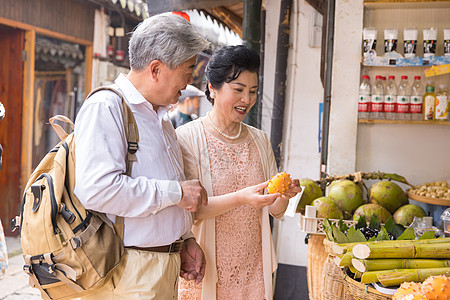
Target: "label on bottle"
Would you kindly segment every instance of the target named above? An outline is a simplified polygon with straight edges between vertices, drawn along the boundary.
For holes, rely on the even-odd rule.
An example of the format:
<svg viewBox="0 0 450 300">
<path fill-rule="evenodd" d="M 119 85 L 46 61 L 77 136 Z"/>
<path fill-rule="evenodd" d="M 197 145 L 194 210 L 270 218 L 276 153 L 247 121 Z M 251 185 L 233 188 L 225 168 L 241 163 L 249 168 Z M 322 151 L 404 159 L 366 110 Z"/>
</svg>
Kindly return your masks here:
<svg viewBox="0 0 450 300">
<path fill-rule="evenodd" d="M 359 96 L 358 107 L 358 112 L 369 112 L 370 110 L 370 105 L 371 99 L 370 95 L 361 95 Z"/>
<path fill-rule="evenodd" d="M 417 41 L 413 40 L 405 40 L 404 43 L 404 56 L 407 58 L 415 57 L 416 49 L 416 47 Z"/>
<path fill-rule="evenodd" d="M 435 119 L 438 120 L 448 120 L 448 96 L 446 95 L 440 95 L 436 97 L 437 101 L 436 102 L 435 115 Z"/>
<path fill-rule="evenodd" d="M 450 56 L 450 40 L 446 40 L 448 39 L 444 40 L 444 50 L 445 56 Z"/>
<path fill-rule="evenodd" d="M 387 113 L 395 113 L 396 109 L 396 96 L 394 95 L 385 95 L 384 102 L 384 106 L 383 111 Z"/>
<path fill-rule="evenodd" d="M 425 40 L 423 41 L 424 51 L 424 57 L 428 57 L 433 56 L 435 55 L 436 45 L 436 40 Z"/>
<path fill-rule="evenodd" d="M 372 95 L 371 104 L 371 112 L 383 112 L 383 107 L 384 99 L 383 95 Z"/>
<path fill-rule="evenodd" d="M 397 96 L 397 103 L 396 112 L 399 113 L 409 113 L 410 101 L 410 96 L 399 96 L 401 95 Z"/>
<path fill-rule="evenodd" d="M 422 112 L 423 100 L 423 96 L 411 96 L 410 111 L 412 113 L 417 113 L 421 114 Z"/>
<path fill-rule="evenodd" d="M 424 99 L 424 120 L 433 120 L 434 109 L 435 101 L 435 97 L 431 95 L 427 95 Z"/>
<path fill-rule="evenodd" d="M 385 43 L 384 41 L 385 47 L 385 53 L 390 53 L 388 52 L 396 51 L 397 47 L 397 39 L 385 39 Z"/>
</svg>

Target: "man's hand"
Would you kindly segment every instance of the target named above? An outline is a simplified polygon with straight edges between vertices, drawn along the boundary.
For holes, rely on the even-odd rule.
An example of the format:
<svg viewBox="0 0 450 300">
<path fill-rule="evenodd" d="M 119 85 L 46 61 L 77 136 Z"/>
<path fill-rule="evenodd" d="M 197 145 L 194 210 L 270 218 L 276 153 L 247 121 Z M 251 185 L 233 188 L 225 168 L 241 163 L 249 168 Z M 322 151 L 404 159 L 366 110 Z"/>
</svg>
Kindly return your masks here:
<svg viewBox="0 0 450 300">
<path fill-rule="evenodd" d="M 186 240 L 185 239 L 182 250 L 180 254 L 181 258 L 181 265 L 180 276 L 187 280 L 195 280 L 196 284 L 200 283 L 203 278 L 205 274 L 205 270 L 206 262 L 204 254 L 201 248 L 194 238 L 190 238 Z"/>
<path fill-rule="evenodd" d="M 182 199 L 177 205 L 191 212 L 196 212 L 202 205 L 206 206 L 208 202 L 207 192 L 206 191 L 201 184 L 199 180 L 190 180 L 186 181 L 179 182 L 182 190 Z"/>
</svg>

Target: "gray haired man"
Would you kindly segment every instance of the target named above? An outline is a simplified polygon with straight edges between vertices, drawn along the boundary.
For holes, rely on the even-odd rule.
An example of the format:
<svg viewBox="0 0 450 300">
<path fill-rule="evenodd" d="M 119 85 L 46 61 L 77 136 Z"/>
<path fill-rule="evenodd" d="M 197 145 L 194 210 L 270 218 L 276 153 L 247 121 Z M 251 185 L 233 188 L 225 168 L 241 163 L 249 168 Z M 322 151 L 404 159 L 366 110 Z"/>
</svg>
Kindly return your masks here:
<svg viewBox="0 0 450 300">
<path fill-rule="evenodd" d="M 75 128 L 76 185 L 75 193 L 86 208 L 105 213 L 112 221 L 117 216 L 124 217 L 124 237 L 125 255 L 109 283 L 94 294 L 83 299 L 176 299 L 178 275 L 198 283 L 202 280 L 205 270 L 204 254 L 191 233 L 192 219 L 191 212 L 208 203 L 206 192 L 198 180 L 185 181 L 181 152 L 177 144 L 175 132 L 166 113 L 172 104 L 177 102 L 182 90 L 193 81 L 193 72 L 198 53 L 205 49 L 208 43 L 192 24 L 183 18 L 172 14 L 162 14 L 145 19 L 133 32 L 129 44 L 130 71 L 127 75 L 121 74 L 112 86 L 122 94 L 133 112 L 139 132 L 139 144 L 131 176 L 125 176 L 127 147 L 123 126 L 121 101 L 119 96 L 110 91 L 97 92 L 85 101 L 77 117 Z"/>
</svg>

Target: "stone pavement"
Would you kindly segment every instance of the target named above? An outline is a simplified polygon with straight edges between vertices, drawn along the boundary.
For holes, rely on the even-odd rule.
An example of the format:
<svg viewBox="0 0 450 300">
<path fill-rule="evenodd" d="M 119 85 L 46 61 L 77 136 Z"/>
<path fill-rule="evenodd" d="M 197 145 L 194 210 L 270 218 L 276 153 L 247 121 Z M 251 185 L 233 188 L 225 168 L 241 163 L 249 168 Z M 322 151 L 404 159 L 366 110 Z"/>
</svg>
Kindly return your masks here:
<svg viewBox="0 0 450 300">
<path fill-rule="evenodd" d="M 8 267 L 6 275 L 0 279 L 0 300 L 32 300 L 41 299 L 40 293 L 37 289 L 31 288 L 28 284 L 28 275 L 23 270 L 23 261 L 20 240 L 18 237 L 6 237 L 6 241 L 8 254 Z"/>
</svg>

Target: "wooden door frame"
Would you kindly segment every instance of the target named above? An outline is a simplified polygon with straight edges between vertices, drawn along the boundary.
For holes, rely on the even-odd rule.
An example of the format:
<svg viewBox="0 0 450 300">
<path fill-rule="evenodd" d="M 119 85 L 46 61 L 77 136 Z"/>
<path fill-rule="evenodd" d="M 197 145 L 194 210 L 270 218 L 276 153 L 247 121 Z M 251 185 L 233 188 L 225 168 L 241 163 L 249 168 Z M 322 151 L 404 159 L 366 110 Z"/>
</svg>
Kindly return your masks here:
<svg viewBox="0 0 450 300">
<path fill-rule="evenodd" d="M 25 38 L 24 49 L 26 57 L 24 63 L 23 101 L 22 108 L 23 108 L 22 117 L 22 135 L 21 158 L 21 170 L 19 187 L 21 191 L 25 188 L 27 177 L 28 179 L 32 172 L 33 121 L 34 109 L 34 88 L 35 52 L 36 34 L 40 34 L 46 36 L 85 46 L 85 98 L 92 89 L 93 55 L 93 41 L 90 41 L 63 34 L 46 29 L 33 26 L 28 24 L 7 19 L 0 17 L 0 24 L 15 28 L 20 29 L 25 31 Z"/>
</svg>

